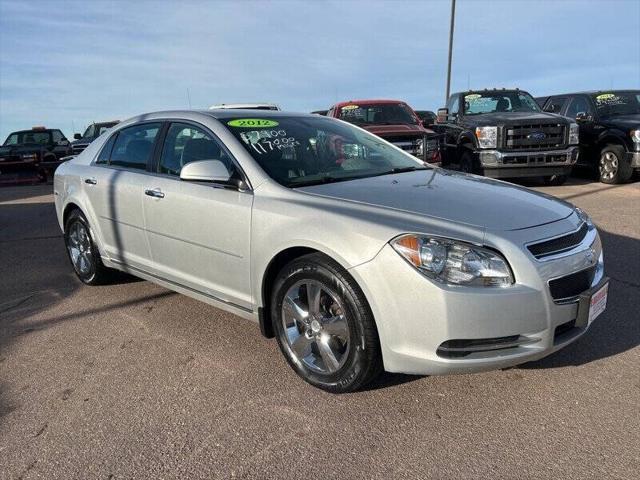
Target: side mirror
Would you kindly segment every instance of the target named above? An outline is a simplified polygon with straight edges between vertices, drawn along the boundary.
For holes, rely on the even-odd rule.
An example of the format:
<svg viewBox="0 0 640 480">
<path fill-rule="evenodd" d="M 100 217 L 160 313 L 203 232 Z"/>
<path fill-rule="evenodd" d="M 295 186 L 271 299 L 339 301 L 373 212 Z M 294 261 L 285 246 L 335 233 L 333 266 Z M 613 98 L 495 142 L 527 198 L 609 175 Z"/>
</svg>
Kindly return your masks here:
<svg viewBox="0 0 640 480">
<path fill-rule="evenodd" d="M 73 137 L 76 140 L 78 140 L 82 138 L 82 135 L 79 133 L 75 133 Z"/>
<path fill-rule="evenodd" d="M 212 182 L 215 183 L 230 183 L 231 175 L 224 164 L 219 160 L 201 160 L 188 163 L 181 168 L 180 175 L 180 179 L 186 181 Z"/>
<path fill-rule="evenodd" d="M 587 122 L 592 120 L 592 117 L 586 113 L 584 112 L 578 112 L 575 119 L 576 119 L 577 122 Z"/>
<path fill-rule="evenodd" d="M 437 110 L 437 117 L 436 119 L 437 123 L 446 123 L 448 119 L 449 113 L 449 112 L 448 108 L 442 108 Z"/>
</svg>

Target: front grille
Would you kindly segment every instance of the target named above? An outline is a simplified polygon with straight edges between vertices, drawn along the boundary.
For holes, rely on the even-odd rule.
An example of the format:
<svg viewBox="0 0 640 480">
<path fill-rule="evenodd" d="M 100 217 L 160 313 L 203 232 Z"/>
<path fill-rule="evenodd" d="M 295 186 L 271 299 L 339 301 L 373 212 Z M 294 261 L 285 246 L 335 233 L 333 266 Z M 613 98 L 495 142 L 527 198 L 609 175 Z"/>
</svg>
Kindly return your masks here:
<svg viewBox="0 0 640 480">
<path fill-rule="evenodd" d="M 81 153 L 88 145 L 86 144 L 82 144 L 80 145 L 73 145 L 72 148 L 72 153 L 75 155 L 77 155 Z"/>
<path fill-rule="evenodd" d="M 553 124 L 548 123 L 546 124 L 528 124 L 505 127 L 504 147 L 509 150 L 545 150 L 557 148 L 563 148 L 566 146 L 565 133 L 565 125 L 553 123 Z"/>
<path fill-rule="evenodd" d="M 566 301 L 574 299 L 580 294 L 590 288 L 596 272 L 596 267 L 595 265 L 587 269 L 559 278 L 549 281 L 549 287 L 551 295 L 555 301 Z"/>
<path fill-rule="evenodd" d="M 527 165 L 538 166 L 550 164 L 565 163 L 567 162 L 568 158 L 566 154 L 538 155 L 533 154 L 531 155 L 507 156 L 503 157 L 502 163 L 505 165 Z"/>
<path fill-rule="evenodd" d="M 538 259 L 571 250 L 581 243 L 588 233 L 588 226 L 584 222 L 578 230 L 567 235 L 527 246 L 528 250 Z"/>
</svg>

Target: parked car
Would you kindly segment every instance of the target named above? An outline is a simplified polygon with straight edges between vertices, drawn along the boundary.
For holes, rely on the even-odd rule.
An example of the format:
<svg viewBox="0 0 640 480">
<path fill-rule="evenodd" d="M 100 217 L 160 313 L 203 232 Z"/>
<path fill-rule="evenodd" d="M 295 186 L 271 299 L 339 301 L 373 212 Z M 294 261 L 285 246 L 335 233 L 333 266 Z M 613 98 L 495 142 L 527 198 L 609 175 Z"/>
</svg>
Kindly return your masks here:
<svg viewBox="0 0 640 480">
<path fill-rule="evenodd" d="M 277 111 L 281 110 L 277 104 L 271 103 L 237 103 L 233 104 L 221 104 L 213 105 L 209 107 L 211 110 L 218 109 L 239 109 L 268 110 Z"/>
<path fill-rule="evenodd" d="M 495 178 L 543 177 L 548 184 L 559 185 L 564 183 L 578 157 L 578 125 L 562 116 L 543 112 L 529 93 L 518 89 L 490 89 L 454 93 L 448 100 L 445 108 L 438 110 L 438 124 L 433 128 L 445 136 L 443 152 L 443 166 Z"/>
<path fill-rule="evenodd" d="M 544 104 L 543 110 L 573 118 L 580 126 L 580 154 L 578 158 L 578 165 L 597 171 L 601 182 L 609 184 L 624 183 L 632 177 L 634 170 L 640 170 L 640 90 L 612 90 L 564 94 L 549 96 Z"/>
<path fill-rule="evenodd" d="M 56 171 L 54 186 L 55 207 L 71 264 L 80 280 L 91 286 L 107 280 L 111 268 L 126 271 L 259 323 L 263 335 L 276 337 L 287 362 L 305 381 L 331 392 L 349 392 L 370 382 L 381 370 L 428 375 L 502 368 L 544 357 L 581 337 L 606 306 L 607 286 L 599 234 L 588 216 L 568 203 L 515 185 L 428 166 L 369 132 L 349 124 L 318 115 L 265 112 L 259 117 L 238 110 L 153 112 L 123 122 Z"/>
<path fill-rule="evenodd" d="M 118 124 L 120 120 L 110 121 L 90 124 L 82 135 L 78 133 L 73 134 L 75 141 L 71 142 L 72 154 L 76 155 L 80 153 L 93 141 L 110 128 Z"/>
<path fill-rule="evenodd" d="M 61 158 L 70 154 L 70 144 L 60 129 L 48 129 L 44 127 L 33 127 L 32 129 L 13 132 L 8 136 L 0 150 L 0 173 L 5 174 L 9 172 L 30 171 L 39 176 L 42 181 L 46 181 L 48 176 L 53 173 L 61 162 Z"/>
<path fill-rule="evenodd" d="M 437 115 L 433 111 L 417 110 L 415 111 L 417 115 L 422 122 L 423 126 L 428 127 L 432 126 L 436 123 Z"/>
<path fill-rule="evenodd" d="M 327 116 L 340 119 L 356 125 L 367 130 L 392 143 L 403 150 L 430 163 L 440 163 L 439 139 L 437 135 L 431 130 L 425 128 L 417 115 L 409 105 L 399 100 L 353 100 L 336 104 L 329 109 Z"/>
</svg>

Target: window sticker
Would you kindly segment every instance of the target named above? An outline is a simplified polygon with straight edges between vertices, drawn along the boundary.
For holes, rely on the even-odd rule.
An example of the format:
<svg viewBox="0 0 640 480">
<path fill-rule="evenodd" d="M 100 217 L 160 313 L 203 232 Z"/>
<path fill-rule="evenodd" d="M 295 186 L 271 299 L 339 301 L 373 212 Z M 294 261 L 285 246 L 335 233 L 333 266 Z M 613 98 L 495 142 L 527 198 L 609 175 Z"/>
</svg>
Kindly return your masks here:
<svg viewBox="0 0 640 480">
<path fill-rule="evenodd" d="M 465 95 L 465 101 L 474 101 L 482 97 L 482 95 L 480 94 L 467 94 L 469 95 Z"/>
<path fill-rule="evenodd" d="M 227 122 L 227 125 L 234 127 L 247 128 L 271 127 L 275 127 L 280 124 L 276 121 L 265 119 L 260 119 L 250 118 L 248 119 L 235 119 Z"/>
<path fill-rule="evenodd" d="M 300 142 L 290 135 L 283 129 L 275 129 L 273 130 L 256 130 L 244 132 L 240 134 L 242 140 L 248 145 L 257 153 L 261 155 L 276 150 L 281 150 L 298 146 L 300 146 Z"/>
<path fill-rule="evenodd" d="M 342 107 L 341 106 L 341 110 L 346 111 L 358 109 L 360 107 L 357 105 L 347 105 Z"/>
<path fill-rule="evenodd" d="M 601 94 L 596 97 L 596 102 L 597 106 L 614 105 L 624 104 L 625 103 L 624 99 L 612 93 L 608 93 L 604 94 Z"/>
</svg>

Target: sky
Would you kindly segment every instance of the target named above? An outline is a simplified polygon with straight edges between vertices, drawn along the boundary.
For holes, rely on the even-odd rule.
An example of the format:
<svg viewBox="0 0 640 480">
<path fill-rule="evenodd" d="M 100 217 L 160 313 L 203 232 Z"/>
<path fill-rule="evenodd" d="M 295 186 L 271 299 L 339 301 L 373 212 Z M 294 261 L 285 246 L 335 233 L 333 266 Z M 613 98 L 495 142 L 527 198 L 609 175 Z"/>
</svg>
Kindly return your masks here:
<svg viewBox="0 0 640 480">
<path fill-rule="evenodd" d="M 210 104 L 258 101 L 276 102 L 291 112 L 326 109 L 337 101 L 367 98 L 394 98 L 404 100 L 416 109 L 436 110 L 445 102 L 450 0 L 398 1 L 232 1 L 34 0 L 0 0 L 0 142 L 12 131 L 39 125 L 62 129 L 69 138 L 92 122 L 125 118 L 145 112 L 180 108 L 207 108 Z M 537 96 L 589 89 L 640 88 L 640 0 L 457 0 L 452 73 L 452 92 L 470 88 L 519 87 Z"/>
</svg>

